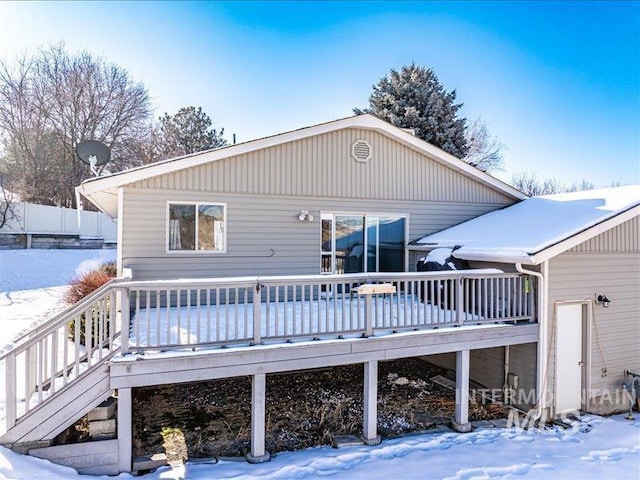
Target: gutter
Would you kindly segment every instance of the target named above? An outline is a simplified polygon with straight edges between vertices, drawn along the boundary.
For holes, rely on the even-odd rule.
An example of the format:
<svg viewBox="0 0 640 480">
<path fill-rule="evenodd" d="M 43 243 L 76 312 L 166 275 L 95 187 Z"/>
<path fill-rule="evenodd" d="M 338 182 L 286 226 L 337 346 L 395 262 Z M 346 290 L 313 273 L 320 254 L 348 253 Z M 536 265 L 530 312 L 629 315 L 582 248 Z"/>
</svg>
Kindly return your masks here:
<svg viewBox="0 0 640 480">
<path fill-rule="evenodd" d="M 534 419 L 537 420 L 542 417 L 543 410 L 547 407 L 546 402 L 547 387 L 546 383 L 547 371 L 546 361 L 548 348 L 547 341 L 547 307 L 546 309 L 548 290 L 548 286 L 545 279 L 548 275 L 548 264 L 546 261 L 541 264 L 542 273 L 531 270 L 524 269 L 520 262 L 515 263 L 516 270 L 521 273 L 537 277 L 539 281 L 538 303 L 537 307 L 538 313 L 539 333 L 537 353 L 537 379 L 536 386 L 538 397 Z"/>
</svg>

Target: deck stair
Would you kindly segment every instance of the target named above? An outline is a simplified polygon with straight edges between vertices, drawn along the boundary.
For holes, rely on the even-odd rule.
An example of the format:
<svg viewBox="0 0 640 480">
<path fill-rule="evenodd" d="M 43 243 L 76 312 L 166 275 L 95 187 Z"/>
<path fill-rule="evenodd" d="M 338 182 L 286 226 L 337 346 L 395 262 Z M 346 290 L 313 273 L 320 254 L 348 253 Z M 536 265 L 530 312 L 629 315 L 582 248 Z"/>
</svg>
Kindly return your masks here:
<svg viewBox="0 0 640 480">
<path fill-rule="evenodd" d="M 119 291 L 115 286 L 117 281 L 111 281 L 77 303 L 16 340 L 10 349 L 0 357 L 5 373 L 6 387 L 6 430 L 0 437 L 0 444 L 21 451 L 27 450 L 29 445 L 45 445 L 53 440 L 56 436 L 110 397 L 112 393 L 110 386 L 109 360 L 120 351 L 120 322 L 116 321 L 119 303 Z"/>
</svg>

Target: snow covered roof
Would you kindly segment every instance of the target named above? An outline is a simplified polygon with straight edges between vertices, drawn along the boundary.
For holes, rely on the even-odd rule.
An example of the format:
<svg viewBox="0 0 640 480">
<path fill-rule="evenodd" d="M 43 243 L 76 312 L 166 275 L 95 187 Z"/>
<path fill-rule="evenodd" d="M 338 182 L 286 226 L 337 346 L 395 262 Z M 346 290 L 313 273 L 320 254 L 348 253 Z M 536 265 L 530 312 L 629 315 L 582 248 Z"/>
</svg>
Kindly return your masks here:
<svg viewBox="0 0 640 480">
<path fill-rule="evenodd" d="M 438 247 L 462 246 L 453 253 L 459 259 L 512 263 L 538 264 L 631 218 L 640 215 L 640 185 L 532 197 L 500 210 L 494 211 L 463 223 L 424 237 L 415 242 L 420 245 Z"/>
<path fill-rule="evenodd" d="M 408 132 L 370 114 L 364 114 L 349 117 L 271 136 L 172 159 L 166 160 L 87 180 L 75 188 L 76 192 L 87 198 L 102 211 L 114 218 L 118 216 L 118 188 L 134 182 L 219 160 L 302 139 L 347 128 L 357 128 L 373 130 L 384 134 L 403 144 L 419 151 L 428 157 L 515 199 L 522 199 L 526 197 L 522 192 L 482 171 Z"/>
</svg>

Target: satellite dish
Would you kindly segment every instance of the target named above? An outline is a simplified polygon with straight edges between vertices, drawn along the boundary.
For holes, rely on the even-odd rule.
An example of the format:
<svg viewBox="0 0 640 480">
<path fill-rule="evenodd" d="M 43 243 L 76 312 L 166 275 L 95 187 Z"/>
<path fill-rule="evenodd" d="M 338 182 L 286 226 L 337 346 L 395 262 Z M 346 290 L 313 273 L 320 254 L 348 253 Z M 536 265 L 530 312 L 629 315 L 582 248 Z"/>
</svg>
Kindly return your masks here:
<svg viewBox="0 0 640 480">
<path fill-rule="evenodd" d="M 106 164 L 110 159 L 111 152 L 109 148 L 104 144 L 98 141 L 92 140 L 84 140 L 76 145 L 76 152 L 79 158 L 85 163 L 89 165 L 93 174 L 97 176 L 98 174 L 97 167 Z"/>
</svg>

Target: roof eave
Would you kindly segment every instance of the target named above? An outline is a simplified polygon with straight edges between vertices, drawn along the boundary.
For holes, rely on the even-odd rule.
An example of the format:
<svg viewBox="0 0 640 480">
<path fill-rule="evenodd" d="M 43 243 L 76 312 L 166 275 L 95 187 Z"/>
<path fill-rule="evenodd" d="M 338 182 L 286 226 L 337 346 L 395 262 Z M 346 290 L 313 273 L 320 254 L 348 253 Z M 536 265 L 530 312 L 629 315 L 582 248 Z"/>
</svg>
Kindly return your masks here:
<svg viewBox="0 0 640 480">
<path fill-rule="evenodd" d="M 513 198 L 520 200 L 528 197 L 522 192 L 434 146 L 397 127 L 369 114 L 346 118 L 243 143 L 174 160 L 149 165 L 85 181 L 78 187 L 83 196 L 87 197 L 95 192 L 115 188 L 149 178 L 200 165 L 205 163 L 243 154 L 320 134 L 327 133 L 346 128 L 367 128 L 392 137 L 404 144 L 423 153 L 431 158 L 452 168 L 468 176 L 472 176 L 480 182 Z"/>
<path fill-rule="evenodd" d="M 118 206 L 117 197 L 118 195 L 117 188 L 106 189 L 90 193 L 84 192 L 81 185 L 76 187 L 75 188 L 76 192 L 96 206 L 99 210 L 115 220 L 118 216 Z M 109 202 L 109 198 L 113 198 L 113 201 Z"/>
<path fill-rule="evenodd" d="M 519 263 L 533 265 L 535 264 L 532 259 L 528 254 L 516 255 L 505 255 L 488 252 L 487 253 L 473 252 L 465 252 L 457 250 L 452 253 L 454 257 L 462 260 L 473 261 L 488 263 L 499 263 L 512 264 Z"/>
<path fill-rule="evenodd" d="M 635 205 L 604 220 L 599 223 L 592 226 L 561 241 L 547 247 L 531 255 L 531 259 L 536 265 L 548 260 L 586 241 L 619 225 L 635 217 L 640 215 L 640 205 Z"/>
</svg>

